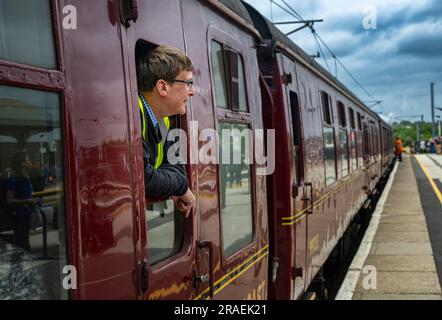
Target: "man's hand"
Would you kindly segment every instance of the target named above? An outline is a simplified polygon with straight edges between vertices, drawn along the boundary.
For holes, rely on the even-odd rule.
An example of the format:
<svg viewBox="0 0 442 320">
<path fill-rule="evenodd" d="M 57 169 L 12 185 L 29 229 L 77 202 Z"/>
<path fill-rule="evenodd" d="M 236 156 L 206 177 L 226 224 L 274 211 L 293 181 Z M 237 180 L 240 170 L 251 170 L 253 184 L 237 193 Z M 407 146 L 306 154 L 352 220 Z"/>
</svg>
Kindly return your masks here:
<svg viewBox="0 0 442 320">
<path fill-rule="evenodd" d="M 186 218 L 187 218 L 192 208 L 195 201 L 195 198 L 193 194 L 190 189 L 187 189 L 186 193 L 185 193 L 181 196 L 173 196 L 171 197 L 177 207 L 178 210 L 184 214 Z"/>
</svg>

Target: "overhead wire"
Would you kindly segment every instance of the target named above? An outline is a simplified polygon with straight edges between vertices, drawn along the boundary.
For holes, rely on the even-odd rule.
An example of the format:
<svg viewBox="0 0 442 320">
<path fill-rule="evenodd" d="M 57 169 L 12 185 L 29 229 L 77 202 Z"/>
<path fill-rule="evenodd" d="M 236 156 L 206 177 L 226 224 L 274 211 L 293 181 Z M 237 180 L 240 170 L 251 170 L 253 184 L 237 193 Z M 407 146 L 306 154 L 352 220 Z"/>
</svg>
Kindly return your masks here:
<svg viewBox="0 0 442 320">
<path fill-rule="evenodd" d="M 321 46 L 317 39 L 322 43 L 331 55 L 335 60 L 335 64 L 337 62 L 351 78 L 363 91 L 367 95 L 374 100 L 377 101 L 368 91 L 356 78 L 345 66 L 337 57 L 333 51 L 329 47 L 313 27 L 314 26 L 309 26 L 314 36 L 316 43 L 320 50 L 323 56 L 323 58 L 329 72 L 331 71 L 323 53 Z M 291 6 L 284 0 L 280 0 L 288 9 L 283 7 L 274 0 L 271 0 L 271 3 L 273 3 L 290 15 L 295 18 L 301 21 L 305 21 L 303 17 Z M 371 109 L 378 104 L 386 115 L 386 112 L 381 102 L 380 102 L 375 105 L 369 108 Z M 337 75 L 337 68 L 336 73 Z"/>
</svg>

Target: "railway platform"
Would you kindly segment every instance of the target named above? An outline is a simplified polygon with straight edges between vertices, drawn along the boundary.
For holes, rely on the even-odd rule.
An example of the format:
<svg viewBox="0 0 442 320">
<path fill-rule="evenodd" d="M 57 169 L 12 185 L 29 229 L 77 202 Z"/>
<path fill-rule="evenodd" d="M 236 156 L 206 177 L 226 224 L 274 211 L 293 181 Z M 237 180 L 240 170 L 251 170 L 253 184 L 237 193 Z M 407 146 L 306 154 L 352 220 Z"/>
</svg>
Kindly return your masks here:
<svg viewBox="0 0 442 320">
<path fill-rule="evenodd" d="M 442 268 L 442 155 L 421 154 L 419 155 L 404 155 L 402 162 L 397 162 L 388 182 L 373 214 L 369 225 L 357 253 L 354 258 L 336 298 L 338 300 L 441 300 Z"/>
</svg>

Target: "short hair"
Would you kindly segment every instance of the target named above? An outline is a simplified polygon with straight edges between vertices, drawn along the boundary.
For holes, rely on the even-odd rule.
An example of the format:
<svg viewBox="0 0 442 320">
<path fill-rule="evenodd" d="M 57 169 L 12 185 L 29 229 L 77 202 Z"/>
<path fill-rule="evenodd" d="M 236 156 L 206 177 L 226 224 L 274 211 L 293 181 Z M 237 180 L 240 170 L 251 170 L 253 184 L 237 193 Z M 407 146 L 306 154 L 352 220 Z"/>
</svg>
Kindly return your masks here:
<svg viewBox="0 0 442 320">
<path fill-rule="evenodd" d="M 193 67 L 191 59 L 182 51 L 174 47 L 161 45 L 163 46 L 158 46 L 149 51 L 144 51 L 138 58 L 136 63 L 138 88 L 141 92 L 146 91 L 150 91 L 155 87 L 158 80 L 162 79 L 166 81 L 172 81 L 183 71 L 192 71 Z"/>
</svg>

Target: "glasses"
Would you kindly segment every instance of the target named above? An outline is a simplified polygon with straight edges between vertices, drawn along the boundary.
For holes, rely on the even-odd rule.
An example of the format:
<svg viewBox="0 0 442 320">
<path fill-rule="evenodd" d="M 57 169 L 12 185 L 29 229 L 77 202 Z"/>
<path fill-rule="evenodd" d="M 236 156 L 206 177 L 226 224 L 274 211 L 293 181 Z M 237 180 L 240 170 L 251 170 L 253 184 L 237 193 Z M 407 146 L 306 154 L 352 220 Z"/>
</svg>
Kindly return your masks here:
<svg viewBox="0 0 442 320">
<path fill-rule="evenodd" d="M 180 80 L 176 79 L 169 82 L 176 83 L 182 83 L 187 85 L 187 88 L 189 91 L 192 90 L 193 86 L 193 79 L 187 80 Z"/>
</svg>

